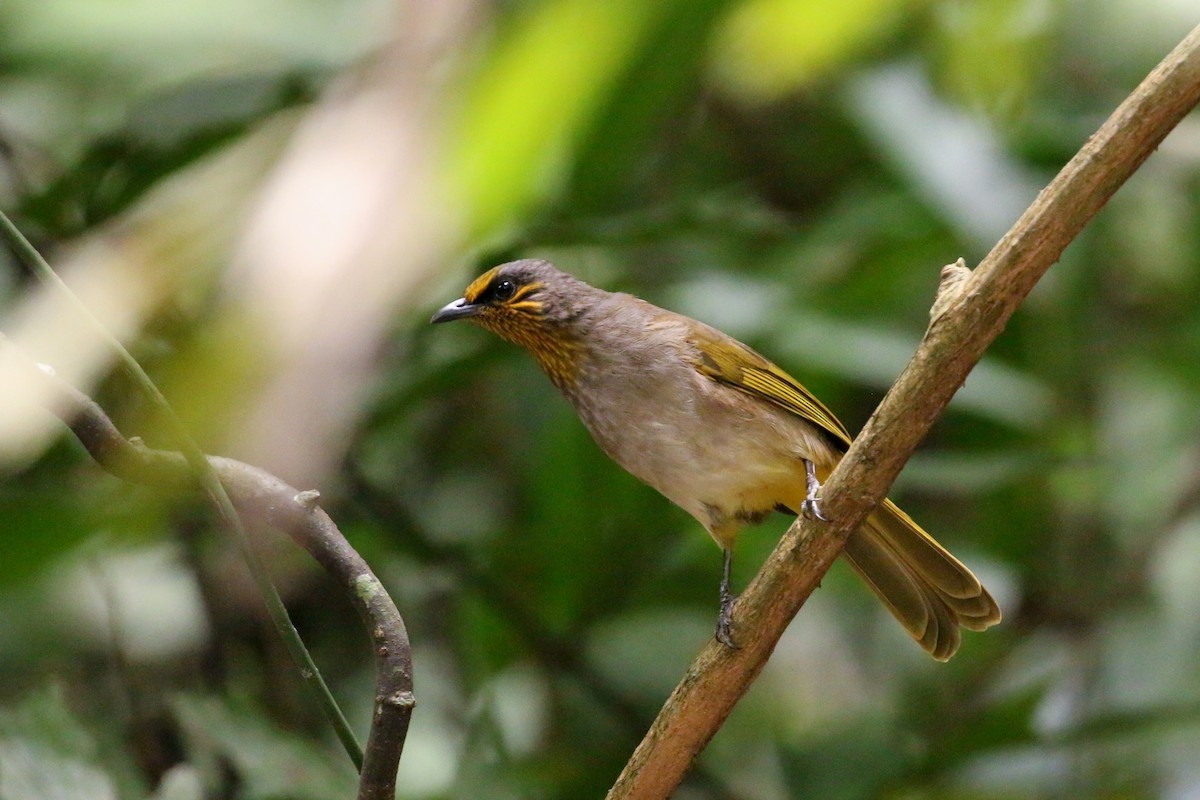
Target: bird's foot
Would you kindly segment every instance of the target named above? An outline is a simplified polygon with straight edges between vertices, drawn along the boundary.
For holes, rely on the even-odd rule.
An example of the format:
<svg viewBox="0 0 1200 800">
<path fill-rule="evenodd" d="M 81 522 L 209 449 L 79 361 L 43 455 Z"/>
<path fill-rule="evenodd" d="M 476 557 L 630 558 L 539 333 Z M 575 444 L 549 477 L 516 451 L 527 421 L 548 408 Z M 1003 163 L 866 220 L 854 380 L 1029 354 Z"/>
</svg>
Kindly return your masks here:
<svg viewBox="0 0 1200 800">
<path fill-rule="evenodd" d="M 808 498 L 803 501 L 801 508 L 802 513 L 806 518 L 811 519 L 815 518 L 825 522 L 829 521 L 821 510 L 820 504 L 818 498 Z"/>
<path fill-rule="evenodd" d="M 737 595 L 722 593 L 719 613 L 715 633 L 715 637 L 718 641 L 731 649 L 739 649 L 732 639 L 732 626 L 731 611 L 733 603 L 737 600 Z"/>
<path fill-rule="evenodd" d="M 806 472 L 807 494 L 801 505 L 801 512 L 805 517 L 810 519 L 815 518 L 828 523 L 828 518 L 822 513 L 819 500 L 817 496 L 821 489 L 821 485 L 815 474 L 815 466 L 812 461 L 804 460 Z"/>
</svg>

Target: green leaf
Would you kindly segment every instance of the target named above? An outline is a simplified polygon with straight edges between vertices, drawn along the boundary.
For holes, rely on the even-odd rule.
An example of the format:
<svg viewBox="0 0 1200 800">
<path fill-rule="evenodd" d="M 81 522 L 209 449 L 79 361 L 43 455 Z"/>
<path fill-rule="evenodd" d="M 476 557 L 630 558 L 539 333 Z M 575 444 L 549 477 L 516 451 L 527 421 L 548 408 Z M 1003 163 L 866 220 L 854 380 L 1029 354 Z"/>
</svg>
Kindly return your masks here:
<svg viewBox="0 0 1200 800">
<path fill-rule="evenodd" d="M 0 712 L 0 800 L 105 800 L 118 797 L 114 782 L 95 762 L 97 747 L 91 735 L 68 709 L 60 689 L 54 687 L 29 694 L 15 709 Z"/>
<path fill-rule="evenodd" d="M 342 753 L 320 747 L 309 740 L 280 729 L 270 722 L 263 711 L 244 706 L 237 706 L 213 697 L 182 696 L 175 699 L 174 706 L 184 733 L 189 760 L 199 763 L 211 763 L 218 758 L 232 764 L 242 788 L 240 796 L 248 800 L 285 797 L 297 800 L 326 800 L 330 798 L 353 797 L 357 790 L 357 777 Z"/>
</svg>

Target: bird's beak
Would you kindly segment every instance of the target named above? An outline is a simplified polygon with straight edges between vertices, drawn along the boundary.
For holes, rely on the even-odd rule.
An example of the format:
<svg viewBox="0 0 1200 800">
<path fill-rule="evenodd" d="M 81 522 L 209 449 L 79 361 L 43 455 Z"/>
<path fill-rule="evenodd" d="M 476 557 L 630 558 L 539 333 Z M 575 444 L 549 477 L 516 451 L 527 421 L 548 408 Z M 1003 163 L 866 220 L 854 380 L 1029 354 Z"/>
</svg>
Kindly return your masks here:
<svg viewBox="0 0 1200 800">
<path fill-rule="evenodd" d="M 476 316 L 483 310 L 484 306 L 470 303 L 464 297 L 455 300 L 438 310 L 431 318 L 430 323 L 438 323 Z"/>
</svg>

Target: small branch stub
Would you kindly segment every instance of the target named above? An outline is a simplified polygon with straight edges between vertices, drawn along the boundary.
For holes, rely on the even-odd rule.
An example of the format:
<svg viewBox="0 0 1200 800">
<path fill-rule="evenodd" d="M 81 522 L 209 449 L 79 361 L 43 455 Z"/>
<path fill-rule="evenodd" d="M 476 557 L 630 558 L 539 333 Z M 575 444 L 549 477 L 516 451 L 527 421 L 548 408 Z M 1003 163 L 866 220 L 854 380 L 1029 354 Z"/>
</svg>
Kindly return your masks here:
<svg viewBox="0 0 1200 800">
<path fill-rule="evenodd" d="M 967 291 L 972 271 L 966 264 L 964 259 L 960 257 L 956 262 L 944 266 L 941 271 L 939 285 L 935 299 L 930 311 L 929 330 L 946 314 L 948 310 L 960 300 Z"/>
</svg>

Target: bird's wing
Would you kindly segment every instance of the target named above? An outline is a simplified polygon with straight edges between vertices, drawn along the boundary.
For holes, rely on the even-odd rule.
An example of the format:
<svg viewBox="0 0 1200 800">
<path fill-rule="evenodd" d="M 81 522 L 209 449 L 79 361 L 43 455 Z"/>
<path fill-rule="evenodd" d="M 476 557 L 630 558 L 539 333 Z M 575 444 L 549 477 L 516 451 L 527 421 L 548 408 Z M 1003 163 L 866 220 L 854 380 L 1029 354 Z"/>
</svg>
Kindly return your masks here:
<svg viewBox="0 0 1200 800">
<path fill-rule="evenodd" d="M 766 400 L 814 424 L 846 447 L 851 443 L 850 434 L 828 408 L 798 382 L 773 363 L 749 347 L 705 325 L 703 328 L 694 328 L 690 338 L 696 354 L 695 368 L 703 375 L 749 394 Z"/>
</svg>

